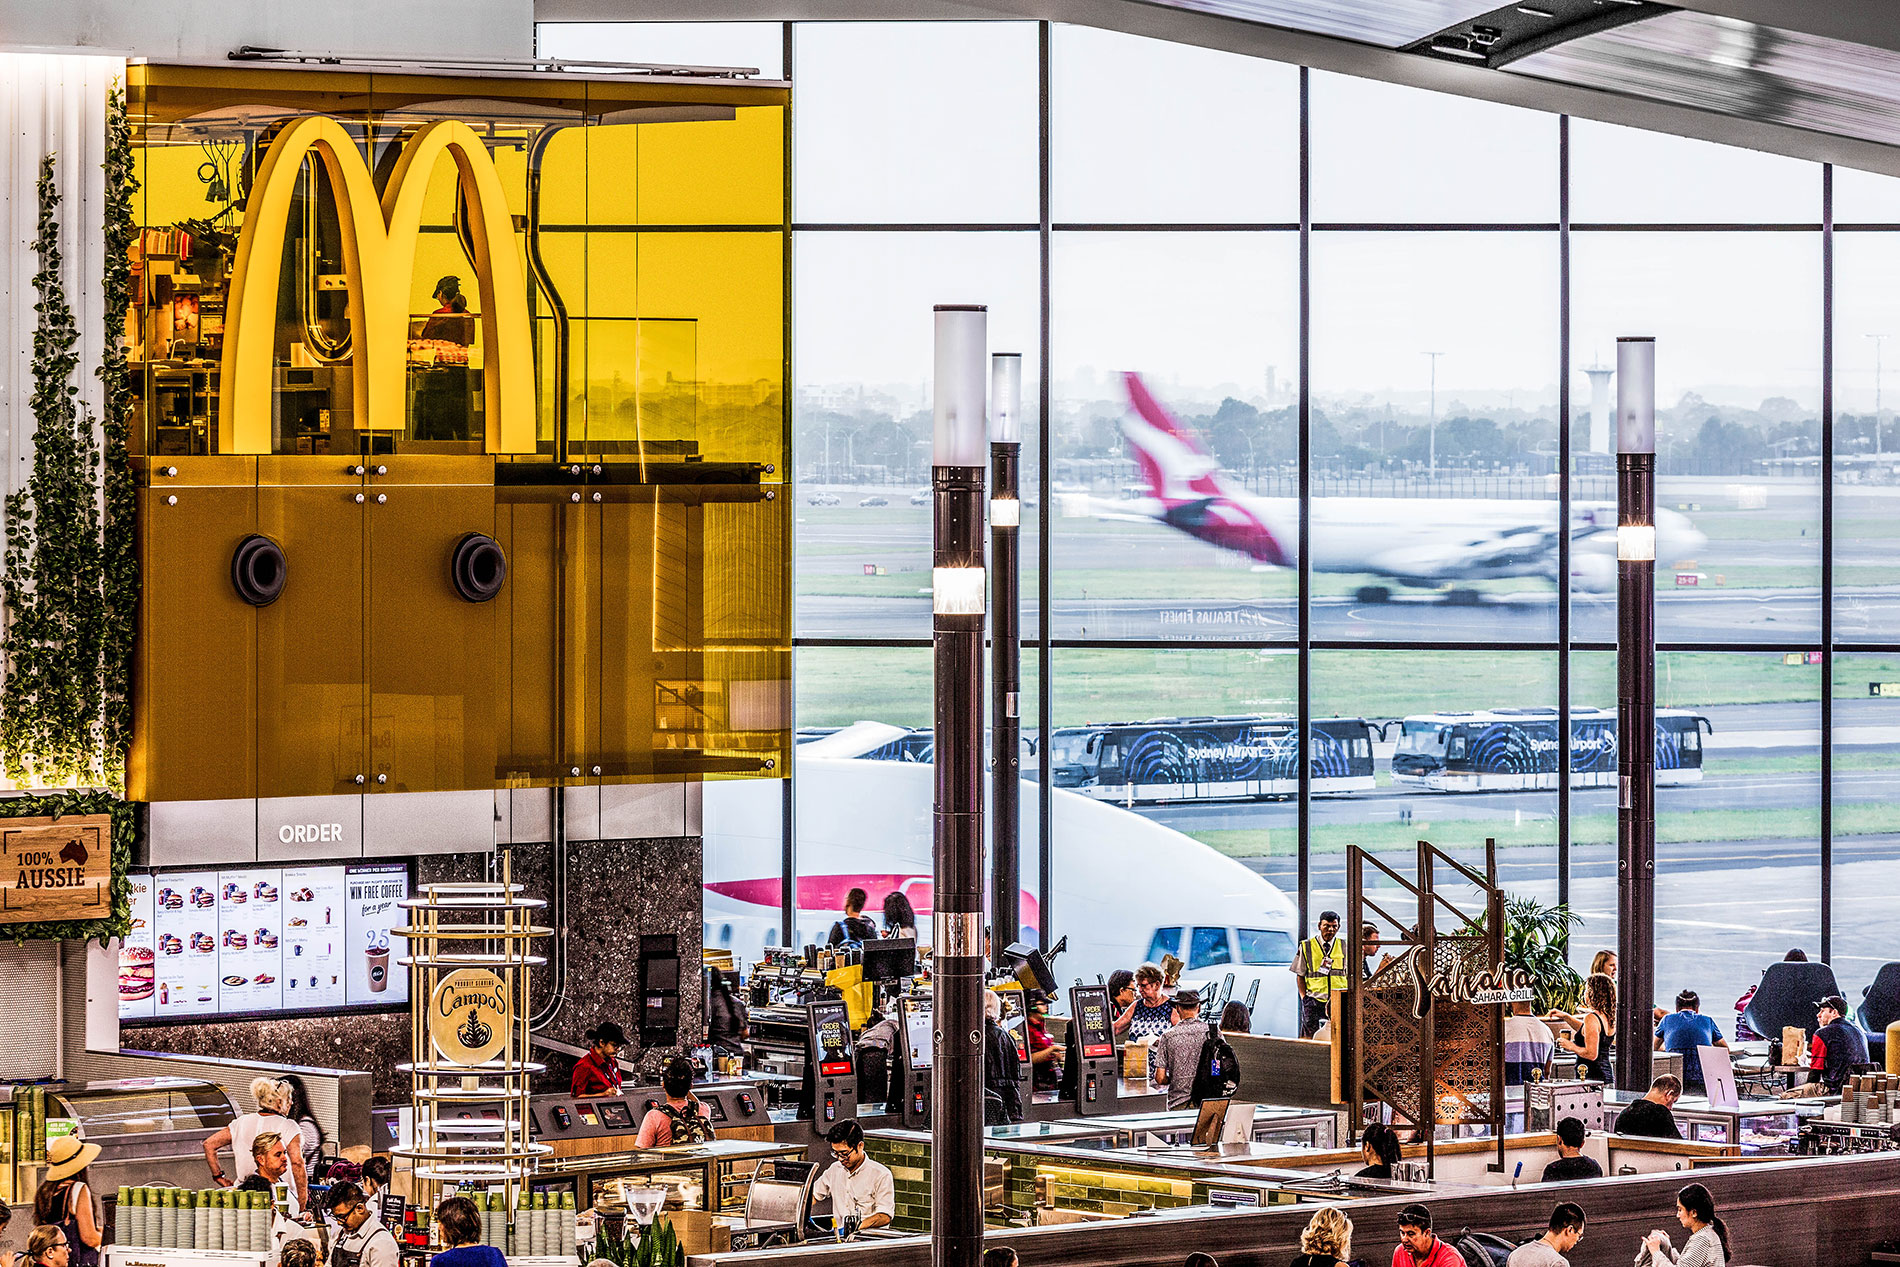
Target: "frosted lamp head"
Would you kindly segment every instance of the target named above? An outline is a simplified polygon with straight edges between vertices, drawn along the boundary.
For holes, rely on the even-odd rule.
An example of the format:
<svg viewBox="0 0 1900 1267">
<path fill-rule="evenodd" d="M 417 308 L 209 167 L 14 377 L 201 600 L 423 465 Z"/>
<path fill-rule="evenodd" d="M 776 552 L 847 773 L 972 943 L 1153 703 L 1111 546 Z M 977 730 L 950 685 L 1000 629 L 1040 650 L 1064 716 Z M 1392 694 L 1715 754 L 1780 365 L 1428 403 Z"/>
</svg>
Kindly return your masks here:
<svg viewBox="0 0 1900 1267">
<path fill-rule="evenodd" d="M 1020 500 L 1014 497 L 1000 497 L 992 500 L 990 504 L 990 524 L 996 528 L 1016 528 L 1020 526 Z"/>
<path fill-rule="evenodd" d="M 1655 431 L 1655 343 L 1653 337 L 1625 337 L 1617 339 L 1617 387 L 1618 453 L 1652 453 L 1656 452 Z"/>
<path fill-rule="evenodd" d="M 985 568 L 975 567 L 933 567 L 933 613 L 939 615 L 983 615 L 985 611 Z"/>
<path fill-rule="evenodd" d="M 991 358 L 990 418 L 990 439 L 992 443 L 1021 444 L 1022 357 L 1021 353 L 996 353 Z"/>
<path fill-rule="evenodd" d="M 1617 556 L 1619 562 L 1654 562 L 1656 555 L 1656 530 L 1653 525 L 1641 524 L 1623 524 L 1617 528 Z"/>
<path fill-rule="evenodd" d="M 988 467 L 986 403 L 987 309 L 980 305 L 939 305 L 934 308 L 935 337 L 933 467 Z"/>
</svg>

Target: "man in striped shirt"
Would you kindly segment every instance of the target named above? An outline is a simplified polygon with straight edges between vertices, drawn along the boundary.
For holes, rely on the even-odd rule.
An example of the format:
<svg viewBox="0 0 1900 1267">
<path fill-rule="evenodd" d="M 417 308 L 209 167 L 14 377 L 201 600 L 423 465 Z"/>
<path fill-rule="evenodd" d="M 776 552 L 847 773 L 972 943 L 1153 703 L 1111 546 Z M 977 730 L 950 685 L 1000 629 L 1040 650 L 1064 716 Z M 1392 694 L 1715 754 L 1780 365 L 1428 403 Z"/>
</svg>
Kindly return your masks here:
<svg viewBox="0 0 1900 1267">
<path fill-rule="evenodd" d="M 1520 1085 L 1539 1077 L 1550 1061 L 1555 1045 L 1553 1033 L 1544 1021 L 1531 1013 L 1531 1004 L 1527 1002 L 1513 1002 L 1511 1015 L 1506 1018 L 1504 1033 L 1505 1082 L 1507 1086 Z"/>
</svg>

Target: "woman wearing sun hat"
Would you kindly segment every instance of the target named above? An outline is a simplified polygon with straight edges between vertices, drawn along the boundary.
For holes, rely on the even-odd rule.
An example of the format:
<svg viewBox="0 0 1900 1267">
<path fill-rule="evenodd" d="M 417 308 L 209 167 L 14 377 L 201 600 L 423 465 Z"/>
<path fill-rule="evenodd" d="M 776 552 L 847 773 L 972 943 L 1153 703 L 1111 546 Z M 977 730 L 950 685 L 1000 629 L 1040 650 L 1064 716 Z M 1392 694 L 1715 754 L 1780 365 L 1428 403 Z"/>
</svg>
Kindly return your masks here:
<svg viewBox="0 0 1900 1267">
<path fill-rule="evenodd" d="M 78 1135 L 65 1135 L 52 1140 L 46 1149 L 47 1173 L 34 1202 L 34 1220 L 37 1225 L 58 1227 L 71 1251 L 67 1267 L 97 1267 L 103 1237 L 85 1170 L 102 1152 L 99 1144 L 83 1141 Z"/>
</svg>

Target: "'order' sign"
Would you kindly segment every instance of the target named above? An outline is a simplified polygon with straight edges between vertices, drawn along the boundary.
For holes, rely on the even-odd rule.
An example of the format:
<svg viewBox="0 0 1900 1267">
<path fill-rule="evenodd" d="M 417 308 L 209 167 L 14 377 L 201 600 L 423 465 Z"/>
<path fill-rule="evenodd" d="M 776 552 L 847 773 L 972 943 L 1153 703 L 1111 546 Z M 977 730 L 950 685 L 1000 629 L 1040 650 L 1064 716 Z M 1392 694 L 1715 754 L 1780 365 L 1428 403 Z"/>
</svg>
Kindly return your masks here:
<svg viewBox="0 0 1900 1267">
<path fill-rule="evenodd" d="M 102 918 L 110 913 L 111 857 L 111 819 L 106 815 L 53 818 L 0 819 L 0 923 L 19 923 L 28 921 Z"/>
</svg>

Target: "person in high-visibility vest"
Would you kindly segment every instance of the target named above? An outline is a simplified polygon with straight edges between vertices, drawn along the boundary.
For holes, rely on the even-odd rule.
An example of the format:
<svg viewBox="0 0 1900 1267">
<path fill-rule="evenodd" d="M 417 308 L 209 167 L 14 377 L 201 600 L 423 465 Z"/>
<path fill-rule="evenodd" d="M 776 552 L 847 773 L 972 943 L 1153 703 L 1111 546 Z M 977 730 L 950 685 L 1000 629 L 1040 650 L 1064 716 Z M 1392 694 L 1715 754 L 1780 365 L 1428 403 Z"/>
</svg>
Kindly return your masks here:
<svg viewBox="0 0 1900 1267">
<path fill-rule="evenodd" d="M 1301 1038 L 1312 1037 L 1327 1019 L 1331 995 L 1334 991 L 1348 988 L 1350 980 L 1347 965 L 1348 946 L 1339 935 L 1341 922 L 1337 911 L 1321 911 L 1318 922 L 1318 935 L 1302 942 L 1292 968 L 1301 1000 L 1300 1011 Z"/>
</svg>

